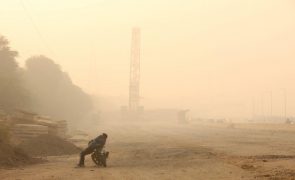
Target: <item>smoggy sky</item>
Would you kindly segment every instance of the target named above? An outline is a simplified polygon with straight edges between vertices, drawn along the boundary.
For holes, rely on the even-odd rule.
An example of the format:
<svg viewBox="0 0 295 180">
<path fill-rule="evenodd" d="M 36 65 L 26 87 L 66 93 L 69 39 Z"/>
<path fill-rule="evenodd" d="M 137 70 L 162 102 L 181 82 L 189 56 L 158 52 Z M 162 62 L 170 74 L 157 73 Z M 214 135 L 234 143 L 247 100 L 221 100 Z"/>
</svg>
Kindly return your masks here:
<svg viewBox="0 0 295 180">
<path fill-rule="evenodd" d="M 253 109 L 252 104 L 254 100 L 254 109 L 256 114 L 269 114 L 270 108 L 270 91 L 273 95 L 273 112 L 276 116 L 282 114 L 283 95 L 285 90 L 287 95 L 287 108 L 289 116 L 295 114 L 295 2 L 291 0 L 134 0 L 14 0 L 0 0 L 0 33 L 9 39 L 13 48 L 19 51 L 20 55 L 18 59 L 22 66 L 29 56 L 43 54 L 51 58 L 61 65 L 64 71 L 68 72 L 75 83 L 91 94 L 116 97 L 123 99 L 128 96 L 128 86 L 131 34 L 132 27 L 137 26 L 142 30 L 141 88 L 142 104 L 148 108 L 187 108 L 192 109 L 195 115 L 215 117 L 251 116 Z M 120 102 L 127 104 L 127 100 Z"/>
</svg>

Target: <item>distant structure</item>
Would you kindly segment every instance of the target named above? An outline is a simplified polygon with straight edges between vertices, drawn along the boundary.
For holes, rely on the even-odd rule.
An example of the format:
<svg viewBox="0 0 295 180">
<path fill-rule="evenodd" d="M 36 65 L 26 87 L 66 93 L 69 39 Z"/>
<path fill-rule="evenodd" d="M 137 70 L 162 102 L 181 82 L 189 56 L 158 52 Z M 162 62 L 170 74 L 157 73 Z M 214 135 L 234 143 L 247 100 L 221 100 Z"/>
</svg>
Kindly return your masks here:
<svg viewBox="0 0 295 180">
<path fill-rule="evenodd" d="M 187 123 L 190 121 L 190 117 L 189 114 L 190 110 L 188 109 L 184 109 L 186 110 L 180 110 L 178 113 L 178 122 L 180 123 L 184 123 L 182 124 Z"/>
<path fill-rule="evenodd" d="M 133 28 L 132 30 L 131 49 L 130 68 L 129 89 L 129 107 L 125 106 L 121 107 L 121 110 L 123 119 L 130 119 L 128 120 L 135 119 L 139 119 L 142 117 L 143 111 L 143 106 L 140 106 L 140 28 Z"/>
<path fill-rule="evenodd" d="M 132 32 L 131 51 L 130 70 L 129 90 L 129 111 L 137 111 L 139 110 L 140 100 L 139 90 L 140 84 L 140 29 L 138 28 L 133 28 Z"/>
</svg>

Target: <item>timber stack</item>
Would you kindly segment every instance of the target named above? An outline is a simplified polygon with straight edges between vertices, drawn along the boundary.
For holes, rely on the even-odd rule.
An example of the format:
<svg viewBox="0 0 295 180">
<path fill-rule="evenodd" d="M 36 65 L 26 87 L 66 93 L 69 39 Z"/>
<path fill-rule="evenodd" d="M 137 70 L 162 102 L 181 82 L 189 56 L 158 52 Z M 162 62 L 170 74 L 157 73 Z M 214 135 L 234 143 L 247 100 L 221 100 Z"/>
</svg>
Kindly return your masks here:
<svg viewBox="0 0 295 180">
<path fill-rule="evenodd" d="M 21 142 L 24 141 L 34 138 L 41 135 L 47 135 L 45 134 L 51 135 L 58 136 L 62 138 L 66 138 L 67 128 L 67 122 L 63 120 L 54 120 L 49 117 L 45 116 L 41 116 L 35 113 L 27 111 L 21 110 L 17 110 L 9 116 L 8 115 L 4 118 L 0 118 L 1 119 L 5 119 L 5 123 L 9 125 L 11 131 L 10 132 L 11 136 L 15 139 Z"/>
</svg>

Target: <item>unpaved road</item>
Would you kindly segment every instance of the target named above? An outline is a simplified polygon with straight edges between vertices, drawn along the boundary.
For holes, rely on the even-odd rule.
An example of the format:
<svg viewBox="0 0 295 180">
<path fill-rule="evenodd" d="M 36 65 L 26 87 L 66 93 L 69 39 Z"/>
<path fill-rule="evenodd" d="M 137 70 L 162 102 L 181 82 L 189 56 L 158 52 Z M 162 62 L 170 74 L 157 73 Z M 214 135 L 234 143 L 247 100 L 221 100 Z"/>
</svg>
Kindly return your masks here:
<svg viewBox="0 0 295 180">
<path fill-rule="evenodd" d="M 106 148 L 110 151 L 110 156 L 107 168 L 96 168 L 89 158 L 86 158 L 86 168 L 73 168 L 79 159 L 77 155 L 57 157 L 48 157 L 48 162 L 41 164 L 11 169 L 4 169 L 0 170 L 0 179 L 30 180 L 37 179 L 58 179 L 62 180 L 67 179 L 129 179 L 149 179 L 223 179 L 295 179 L 295 131 L 291 128 L 277 130 L 276 125 L 265 130 L 264 126 L 256 126 L 248 127 L 241 125 L 235 128 L 228 128 L 224 125 L 216 126 L 200 124 L 181 125 L 145 124 L 134 124 L 126 126 L 110 124 L 102 130 L 109 133 L 109 140 Z"/>
</svg>

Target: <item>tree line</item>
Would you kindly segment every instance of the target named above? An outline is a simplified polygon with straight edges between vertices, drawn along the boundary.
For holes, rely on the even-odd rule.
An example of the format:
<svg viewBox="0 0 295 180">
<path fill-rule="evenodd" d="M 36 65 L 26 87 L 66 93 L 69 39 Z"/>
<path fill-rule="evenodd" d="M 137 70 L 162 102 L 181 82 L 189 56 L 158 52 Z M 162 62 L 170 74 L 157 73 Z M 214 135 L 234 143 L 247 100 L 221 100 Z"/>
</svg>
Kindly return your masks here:
<svg viewBox="0 0 295 180">
<path fill-rule="evenodd" d="M 68 74 L 62 71 L 61 67 L 48 57 L 42 55 L 38 56 L 34 56 L 26 60 L 25 67 L 21 69 L 16 60 L 18 53 L 9 46 L 9 41 L 4 37 L 0 35 L 0 110 L 8 114 L 18 109 L 27 110 L 56 119 L 66 120 L 70 123 L 76 123 L 84 119 L 92 110 L 93 106 L 91 96 L 86 93 L 79 87 L 74 84 Z"/>
</svg>

